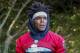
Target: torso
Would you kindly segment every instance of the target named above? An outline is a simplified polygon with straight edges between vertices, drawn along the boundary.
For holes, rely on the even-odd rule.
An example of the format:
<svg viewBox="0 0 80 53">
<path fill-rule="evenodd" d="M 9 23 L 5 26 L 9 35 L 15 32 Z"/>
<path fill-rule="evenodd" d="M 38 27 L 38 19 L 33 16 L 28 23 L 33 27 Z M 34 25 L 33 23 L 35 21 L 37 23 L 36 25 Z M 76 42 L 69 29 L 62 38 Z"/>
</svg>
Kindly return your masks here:
<svg viewBox="0 0 80 53">
<path fill-rule="evenodd" d="M 35 52 L 33 51 L 41 53 L 40 52 L 41 49 L 41 52 L 45 52 L 48 53 L 46 52 L 50 53 L 48 52 L 53 53 L 55 52 L 55 46 L 56 46 L 55 41 L 55 37 L 57 37 L 54 35 L 56 34 L 50 31 L 46 34 L 46 36 L 40 40 L 35 44 L 34 42 L 35 40 L 30 36 L 30 32 L 29 32 L 25 34 L 20 38 L 22 38 L 21 43 L 22 41 L 23 48 L 26 53 Z M 37 44 L 37 48 L 36 46 Z M 33 47 L 32 48 L 32 46 L 33 46 Z M 34 48 L 34 49 L 33 50 L 33 48 Z"/>
</svg>

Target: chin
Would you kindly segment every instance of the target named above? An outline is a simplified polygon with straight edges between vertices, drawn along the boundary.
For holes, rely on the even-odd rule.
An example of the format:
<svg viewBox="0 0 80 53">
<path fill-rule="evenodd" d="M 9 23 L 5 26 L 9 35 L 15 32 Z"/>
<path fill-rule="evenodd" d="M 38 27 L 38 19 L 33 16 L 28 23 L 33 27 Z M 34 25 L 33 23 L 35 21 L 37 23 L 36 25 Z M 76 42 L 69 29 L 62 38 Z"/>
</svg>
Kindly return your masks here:
<svg viewBox="0 0 80 53">
<path fill-rule="evenodd" d="M 46 29 L 41 29 L 38 31 L 44 31 Z"/>
</svg>

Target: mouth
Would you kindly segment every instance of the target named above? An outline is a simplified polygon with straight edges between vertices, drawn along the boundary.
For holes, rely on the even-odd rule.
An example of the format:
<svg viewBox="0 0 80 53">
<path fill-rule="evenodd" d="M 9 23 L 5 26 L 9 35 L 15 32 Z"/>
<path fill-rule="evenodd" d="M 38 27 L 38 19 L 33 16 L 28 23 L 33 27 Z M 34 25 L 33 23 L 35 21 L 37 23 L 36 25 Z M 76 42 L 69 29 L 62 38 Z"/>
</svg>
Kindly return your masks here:
<svg viewBox="0 0 80 53">
<path fill-rule="evenodd" d="M 43 28 L 47 25 L 40 25 L 40 28 Z"/>
</svg>

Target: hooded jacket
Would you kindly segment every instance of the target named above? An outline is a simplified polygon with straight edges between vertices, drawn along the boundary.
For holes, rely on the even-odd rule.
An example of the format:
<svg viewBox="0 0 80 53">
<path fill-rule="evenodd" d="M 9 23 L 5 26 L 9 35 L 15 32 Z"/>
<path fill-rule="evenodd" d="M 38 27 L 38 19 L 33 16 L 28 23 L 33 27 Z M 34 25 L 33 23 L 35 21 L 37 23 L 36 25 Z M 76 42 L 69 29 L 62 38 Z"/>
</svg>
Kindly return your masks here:
<svg viewBox="0 0 80 53">
<path fill-rule="evenodd" d="M 49 31 L 49 20 L 50 22 L 49 17 L 48 10 L 45 6 L 40 3 L 35 3 L 31 8 L 29 11 L 31 13 L 28 14 L 29 16 L 28 26 L 30 30 L 30 32 L 27 32 L 20 37 L 16 40 L 16 53 L 65 53 L 64 42 L 64 38 L 57 34 L 51 31 Z M 36 27 L 33 26 L 32 22 L 32 18 L 34 14 L 34 13 L 39 12 L 41 11 L 48 13 L 47 14 L 47 18 L 48 24 L 47 22 L 46 29 L 44 31 L 40 32 L 37 30 L 36 31 Z"/>
</svg>

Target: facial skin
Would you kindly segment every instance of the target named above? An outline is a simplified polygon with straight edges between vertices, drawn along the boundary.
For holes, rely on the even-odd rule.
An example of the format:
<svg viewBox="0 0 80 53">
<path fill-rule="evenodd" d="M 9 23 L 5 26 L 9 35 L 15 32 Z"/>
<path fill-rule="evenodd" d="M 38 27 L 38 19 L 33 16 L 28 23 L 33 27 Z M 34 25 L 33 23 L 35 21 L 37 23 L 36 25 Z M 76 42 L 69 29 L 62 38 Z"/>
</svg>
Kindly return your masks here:
<svg viewBox="0 0 80 53">
<path fill-rule="evenodd" d="M 44 31 L 46 28 L 47 23 L 47 19 L 48 18 L 39 16 L 35 18 L 33 22 L 35 27 L 40 31 Z"/>
</svg>

